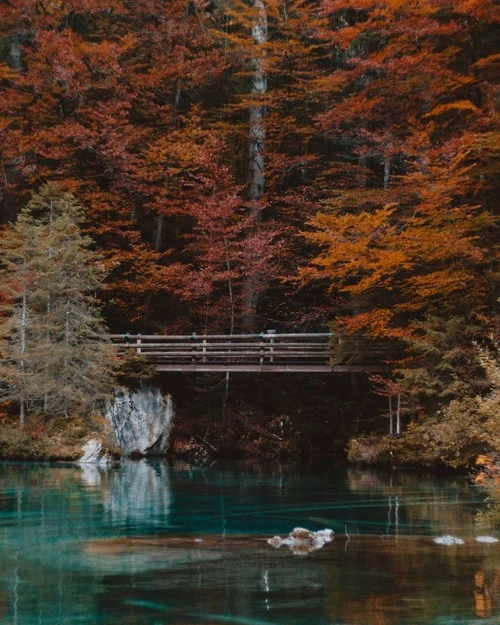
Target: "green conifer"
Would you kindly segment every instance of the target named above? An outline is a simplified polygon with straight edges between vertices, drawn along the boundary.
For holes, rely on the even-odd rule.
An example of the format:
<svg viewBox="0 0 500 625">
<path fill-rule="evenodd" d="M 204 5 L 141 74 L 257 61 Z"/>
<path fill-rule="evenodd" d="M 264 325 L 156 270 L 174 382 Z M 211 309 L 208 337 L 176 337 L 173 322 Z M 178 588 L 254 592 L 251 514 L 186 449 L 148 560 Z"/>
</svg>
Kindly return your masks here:
<svg viewBox="0 0 500 625">
<path fill-rule="evenodd" d="M 45 184 L 21 212 L 17 221 L 0 239 L 0 247 L 3 281 L 8 287 L 3 317 L 0 323 L 0 348 L 3 356 L 0 368 L 0 391 L 4 398 L 19 404 L 21 424 L 24 420 L 26 407 L 50 416 L 67 415 L 71 413 L 86 414 L 112 390 L 115 352 L 107 337 L 107 332 L 95 294 L 103 278 L 96 255 L 90 248 L 91 240 L 82 234 L 80 227 L 83 219 L 81 207 L 73 195 L 63 191 L 56 183 Z"/>
</svg>

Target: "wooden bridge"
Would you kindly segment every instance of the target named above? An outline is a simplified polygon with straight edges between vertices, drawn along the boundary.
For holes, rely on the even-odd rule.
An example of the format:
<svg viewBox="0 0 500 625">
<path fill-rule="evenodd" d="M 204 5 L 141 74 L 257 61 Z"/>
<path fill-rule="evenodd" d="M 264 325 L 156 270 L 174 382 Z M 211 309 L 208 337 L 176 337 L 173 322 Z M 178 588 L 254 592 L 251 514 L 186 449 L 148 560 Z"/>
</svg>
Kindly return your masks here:
<svg viewBox="0 0 500 625">
<path fill-rule="evenodd" d="M 262 334 L 222 335 L 149 335 L 133 334 L 111 335 L 111 339 L 118 347 L 120 353 L 133 352 L 143 355 L 161 372 L 300 372 L 305 373 L 354 372 L 381 371 L 381 366 L 354 364 L 335 364 L 331 363 L 330 333 L 277 334 L 273 333 Z"/>
</svg>

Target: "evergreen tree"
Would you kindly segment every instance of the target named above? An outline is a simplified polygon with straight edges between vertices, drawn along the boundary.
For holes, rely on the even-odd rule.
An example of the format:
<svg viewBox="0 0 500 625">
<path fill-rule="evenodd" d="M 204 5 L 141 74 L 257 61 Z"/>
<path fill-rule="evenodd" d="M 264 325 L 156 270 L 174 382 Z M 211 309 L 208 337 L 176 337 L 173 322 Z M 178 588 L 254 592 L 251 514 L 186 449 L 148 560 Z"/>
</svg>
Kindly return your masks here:
<svg viewBox="0 0 500 625">
<path fill-rule="evenodd" d="M 0 241 L 3 279 L 8 288 L 8 298 L 0 325 L 0 342 L 3 360 L 0 370 L 1 392 L 4 397 L 19 404 L 21 425 L 24 420 L 26 405 L 51 416 L 67 415 L 71 412 L 87 413 L 99 399 L 103 399 L 112 388 L 114 351 L 106 336 L 106 327 L 101 317 L 95 293 L 102 279 L 95 254 L 89 247 L 92 241 L 81 233 L 82 210 L 74 195 L 64 192 L 57 184 L 45 184 L 20 214 L 15 225 L 5 231 Z"/>
</svg>

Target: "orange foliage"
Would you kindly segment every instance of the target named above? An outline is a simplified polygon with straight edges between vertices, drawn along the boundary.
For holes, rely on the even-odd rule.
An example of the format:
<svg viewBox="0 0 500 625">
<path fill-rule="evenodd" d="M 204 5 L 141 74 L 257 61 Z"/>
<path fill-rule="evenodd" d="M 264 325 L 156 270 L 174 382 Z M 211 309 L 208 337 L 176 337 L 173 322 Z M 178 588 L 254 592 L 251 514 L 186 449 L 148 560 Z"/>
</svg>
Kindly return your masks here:
<svg viewBox="0 0 500 625">
<path fill-rule="evenodd" d="M 413 319 L 425 313 L 449 314 L 485 308 L 495 220 L 492 214 L 493 173 L 488 163 L 492 153 L 478 150 L 495 128 L 490 106 L 491 76 L 487 70 L 496 61 L 487 35 L 493 3 L 459 3 L 452 13 L 445 2 L 358 2 L 350 14 L 345 13 L 345 2 L 325 0 L 321 9 L 338 27 L 330 36 L 345 56 L 344 68 L 320 80 L 320 90 L 335 103 L 316 117 L 321 128 L 332 139 L 351 145 L 351 164 L 342 164 L 345 172 L 353 171 L 350 184 L 334 189 L 321 212 L 309 221 L 304 236 L 319 252 L 301 272 L 302 281 L 328 281 L 330 293 L 344 293 L 345 314 L 337 316 L 337 328 L 350 333 L 367 333 L 375 337 L 404 337 Z M 472 35 L 478 43 L 472 54 L 469 47 Z M 485 70 L 479 78 L 478 67 Z"/>
<path fill-rule="evenodd" d="M 6 50 L 0 64 L 0 151 L 4 204 L 23 205 L 30 190 L 48 179 L 59 181 L 87 206 L 87 228 L 105 257 L 107 276 L 103 297 L 118 332 L 128 325 L 161 327 L 212 322 L 216 328 L 227 322 L 229 297 L 237 312 L 242 279 L 258 262 L 265 294 L 261 318 L 295 328 L 297 323 L 326 325 L 334 315 L 346 331 L 393 337 L 403 336 L 415 316 L 449 307 L 479 310 L 485 305 L 496 250 L 493 210 L 497 178 L 498 130 L 495 120 L 497 54 L 490 28 L 498 19 L 494 0 L 422 1 L 324 0 L 317 2 L 267 0 L 266 4 L 268 37 L 260 58 L 268 87 L 259 97 L 249 89 L 257 47 L 251 29 L 256 7 L 242 0 L 229 3 L 141 0 L 12 1 L 0 4 L 0 22 Z M 250 228 L 246 193 L 248 162 L 248 109 L 263 106 L 265 183 L 257 228 Z M 302 282 L 290 281 L 302 265 Z"/>
</svg>

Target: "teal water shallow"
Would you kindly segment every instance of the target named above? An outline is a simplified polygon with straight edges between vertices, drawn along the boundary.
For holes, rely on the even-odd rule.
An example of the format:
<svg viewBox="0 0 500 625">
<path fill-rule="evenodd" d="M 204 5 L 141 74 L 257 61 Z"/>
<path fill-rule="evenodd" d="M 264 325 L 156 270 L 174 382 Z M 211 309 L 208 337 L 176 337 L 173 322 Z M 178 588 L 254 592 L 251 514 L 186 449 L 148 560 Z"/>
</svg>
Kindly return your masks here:
<svg viewBox="0 0 500 625">
<path fill-rule="evenodd" d="M 0 464 L 0 623 L 11 625 L 192 625 L 196 624 L 277 625 L 491 625 L 500 623 L 500 544 L 479 544 L 474 518 L 483 501 L 479 493 L 462 478 L 438 478 L 403 472 L 366 471 L 336 466 L 319 468 L 245 467 L 196 468 L 181 464 L 171 466 L 162 462 L 130 461 L 108 470 L 86 467 L 32 464 Z M 315 530 L 327 527 L 335 530 L 334 540 L 315 552 L 295 555 L 286 547 L 272 548 L 266 539 L 275 535 L 286 536 L 296 525 Z M 462 538 L 463 545 L 435 545 L 433 538 L 448 534 Z"/>
</svg>

